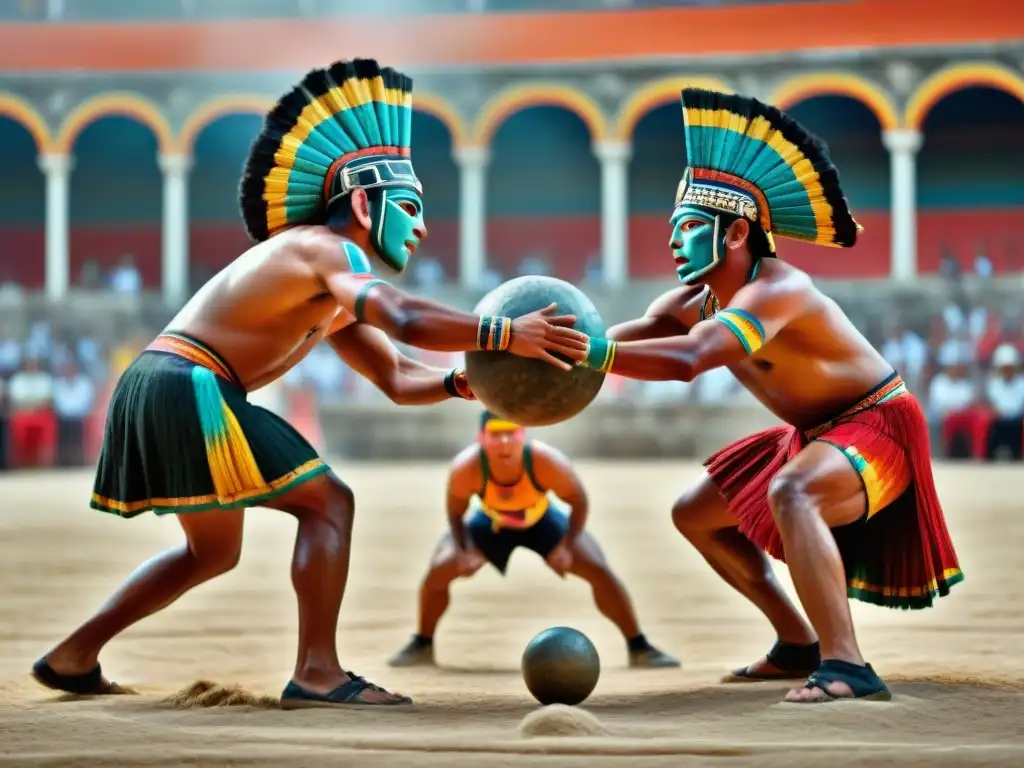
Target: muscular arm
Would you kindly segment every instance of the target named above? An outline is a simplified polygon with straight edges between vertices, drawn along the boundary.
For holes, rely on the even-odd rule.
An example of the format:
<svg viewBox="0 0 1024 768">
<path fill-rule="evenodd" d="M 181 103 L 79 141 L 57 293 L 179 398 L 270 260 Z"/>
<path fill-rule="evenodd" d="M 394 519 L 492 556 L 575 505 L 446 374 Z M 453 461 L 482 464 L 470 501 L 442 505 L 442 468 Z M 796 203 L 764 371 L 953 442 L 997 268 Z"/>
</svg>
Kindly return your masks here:
<svg viewBox="0 0 1024 768">
<path fill-rule="evenodd" d="M 689 331 L 689 325 L 681 319 L 693 314 L 695 320 L 699 315 L 699 302 L 704 292 L 704 286 L 679 286 L 663 294 L 654 300 L 648 308 L 643 317 L 617 324 L 608 330 L 607 338 L 617 341 L 631 341 L 661 338 L 684 335 Z"/>
<path fill-rule="evenodd" d="M 446 495 L 446 509 L 452 541 L 457 550 L 464 550 L 469 548 L 471 544 L 467 537 L 463 519 L 471 498 L 479 489 L 481 479 L 476 458 L 479 450 L 477 446 L 470 446 L 456 457 L 449 474 Z"/>
<path fill-rule="evenodd" d="M 567 457 L 559 451 L 543 443 L 535 441 L 532 444 L 533 466 L 534 474 L 537 481 L 543 488 L 552 492 L 572 508 L 565 542 L 570 546 L 584 530 L 589 512 L 589 501 L 585 490 Z"/>
<path fill-rule="evenodd" d="M 369 380 L 394 402 L 400 405 L 425 405 L 440 402 L 453 397 L 450 384 L 446 385 L 446 379 L 452 371 L 432 367 L 411 359 L 400 352 L 381 330 L 362 323 L 354 323 L 329 335 L 326 340 L 342 359 L 353 369 Z"/>
<path fill-rule="evenodd" d="M 608 370 L 623 377 L 651 381 L 681 380 L 690 381 L 704 371 L 736 363 L 756 352 L 795 319 L 805 313 L 809 298 L 809 286 L 801 276 L 790 276 L 778 281 L 757 281 L 746 286 L 737 293 L 730 305 L 713 317 L 698 323 L 684 336 L 621 342 L 615 345 Z"/>
<path fill-rule="evenodd" d="M 390 338 L 419 348 L 437 351 L 473 351 L 478 349 L 478 333 L 480 329 L 480 316 L 455 310 L 439 303 L 413 296 L 375 277 L 366 264 L 354 264 L 350 259 L 352 246 L 330 238 L 315 241 L 307 247 L 306 259 L 325 289 L 332 294 L 341 306 L 359 320 L 381 330 Z M 356 260 L 366 260 L 361 251 L 355 248 Z"/>
</svg>

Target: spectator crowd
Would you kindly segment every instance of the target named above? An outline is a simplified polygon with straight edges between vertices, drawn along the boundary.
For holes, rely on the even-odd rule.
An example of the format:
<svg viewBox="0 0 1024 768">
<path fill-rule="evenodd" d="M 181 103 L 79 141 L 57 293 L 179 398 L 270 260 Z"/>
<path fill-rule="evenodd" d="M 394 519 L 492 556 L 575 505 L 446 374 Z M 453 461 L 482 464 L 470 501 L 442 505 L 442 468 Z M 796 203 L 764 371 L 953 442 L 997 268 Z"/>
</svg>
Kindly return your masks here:
<svg viewBox="0 0 1024 768">
<path fill-rule="evenodd" d="M 914 327 L 895 318 L 876 340 L 881 354 L 898 370 L 925 407 L 931 425 L 936 455 L 981 460 L 1022 459 L 1024 434 L 1024 320 L 1019 308 L 973 304 L 962 297 L 949 302 L 927 327 Z M 129 322 L 118 323 L 123 337 L 105 341 L 81 328 L 56 330 L 45 317 L 26 324 L 24 317 L 0 316 L 0 470 L 42 466 L 77 467 L 94 463 L 100 442 L 107 399 L 117 377 L 156 334 L 156 330 Z M 368 403 L 384 399 L 371 383 L 348 368 L 326 344 L 318 345 L 272 392 L 254 393 L 253 400 L 303 422 L 302 431 L 312 437 L 317 429 L 314 403 Z M 610 377 L 600 397 L 606 401 L 631 398 L 659 404 L 741 407 L 756 402 L 726 368 L 706 373 L 693 382 L 636 382 Z M 458 364 L 458 356 L 405 349 L 407 353 L 442 368 Z M 119 289 L 130 294 L 137 286 Z"/>
</svg>

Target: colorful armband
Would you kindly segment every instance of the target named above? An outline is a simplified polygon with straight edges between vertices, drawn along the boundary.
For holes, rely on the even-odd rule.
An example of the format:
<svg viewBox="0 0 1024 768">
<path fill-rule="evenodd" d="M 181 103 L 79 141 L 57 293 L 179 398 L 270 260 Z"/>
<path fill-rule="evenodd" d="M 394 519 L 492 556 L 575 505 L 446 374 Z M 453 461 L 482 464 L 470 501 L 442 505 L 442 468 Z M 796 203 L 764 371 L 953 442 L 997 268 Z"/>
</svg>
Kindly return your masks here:
<svg viewBox="0 0 1024 768">
<path fill-rule="evenodd" d="M 468 377 L 465 370 L 460 368 L 454 368 L 446 376 L 444 380 L 444 387 L 446 391 L 450 396 L 470 400 L 476 399 L 469 384 Z"/>
<path fill-rule="evenodd" d="M 739 309 L 727 308 L 719 311 L 714 317 L 732 331 L 742 344 L 748 354 L 755 354 L 764 345 L 764 331 L 762 325 L 752 314 Z"/>
<path fill-rule="evenodd" d="M 365 322 L 365 303 L 371 289 L 377 285 L 388 285 L 386 281 L 376 278 L 366 281 L 360 289 L 356 298 L 354 310 L 354 316 L 358 322 Z"/>
<path fill-rule="evenodd" d="M 494 316 L 481 316 L 478 324 L 477 343 L 477 348 L 482 351 L 506 351 L 511 341 L 512 319 L 508 317 Z"/>
<path fill-rule="evenodd" d="M 603 373 L 608 373 L 613 365 L 618 342 L 604 338 L 590 338 L 588 344 L 587 355 L 585 359 L 576 364 L 581 367 L 588 367 Z"/>
</svg>

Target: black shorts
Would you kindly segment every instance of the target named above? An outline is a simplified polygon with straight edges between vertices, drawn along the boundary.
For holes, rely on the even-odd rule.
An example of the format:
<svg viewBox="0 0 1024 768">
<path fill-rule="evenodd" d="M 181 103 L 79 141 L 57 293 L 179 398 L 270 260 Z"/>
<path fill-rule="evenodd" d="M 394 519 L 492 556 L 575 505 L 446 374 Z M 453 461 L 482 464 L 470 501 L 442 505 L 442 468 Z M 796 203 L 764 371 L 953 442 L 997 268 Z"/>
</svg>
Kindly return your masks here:
<svg viewBox="0 0 1024 768">
<path fill-rule="evenodd" d="M 466 528 L 474 545 L 500 573 L 505 574 L 511 553 L 518 547 L 524 547 L 533 551 L 545 559 L 565 535 L 568 529 L 568 514 L 561 506 L 552 502 L 547 512 L 537 523 L 526 529 L 502 528 L 495 532 L 492 519 L 477 505 L 472 508 Z"/>
</svg>

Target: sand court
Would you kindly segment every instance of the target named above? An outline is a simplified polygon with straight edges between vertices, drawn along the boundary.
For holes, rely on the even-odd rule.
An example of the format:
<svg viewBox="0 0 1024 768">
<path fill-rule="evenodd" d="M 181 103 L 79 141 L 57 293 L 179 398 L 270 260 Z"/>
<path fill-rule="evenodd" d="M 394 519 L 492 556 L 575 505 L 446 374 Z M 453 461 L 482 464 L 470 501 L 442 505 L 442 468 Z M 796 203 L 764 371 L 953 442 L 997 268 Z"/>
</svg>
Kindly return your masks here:
<svg viewBox="0 0 1024 768">
<path fill-rule="evenodd" d="M 413 709 L 282 712 L 274 705 L 294 663 L 297 616 L 288 573 L 295 523 L 285 514 L 259 509 L 248 512 L 242 561 L 235 571 L 198 589 L 113 642 L 102 659 L 107 676 L 139 692 L 134 696 L 68 701 L 38 686 L 27 673 L 33 660 L 97 607 L 138 563 L 181 538 L 174 519 L 149 516 L 127 521 L 87 509 L 91 472 L 10 475 L 0 480 L 4 511 L 0 516 L 0 763 L 15 765 L 231 765 L 514 766 L 822 765 L 1024 765 L 1024 581 L 1018 573 L 1024 526 L 1020 466 L 940 465 L 936 478 L 967 580 L 929 612 L 896 611 L 854 604 L 864 653 L 894 689 L 892 703 L 847 702 L 817 706 L 780 705 L 786 683 L 721 686 L 716 681 L 727 669 L 756 660 L 774 641 L 770 629 L 751 606 L 722 583 L 670 524 L 670 503 L 701 471 L 696 462 L 582 463 L 578 467 L 593 501 L 590 526 L 633 596 L 643 629 L 654 643 L 683 659 L 683 670 L 628 670 L 624 641 L 596 609 L 583 581 L 558 579 L 531 552 L 517 551 L 504 580 L 491 567 L 453 588 L 453 601 L 435 640 L 440 669 L 389 669 L 384 662 L 414 631 L 416 591 L 438 536 L 444 531 L 444 464 L 376 465 L 335 462 L 336 471 L 354 488 L 358 504 L 350 578 L 338 636 L 344 666 L 414 698 Z M 584 707 L 601 725 L 590 735 L 522 735 L 519 723 L 538 709 L 519 676 L 520 653 L 533 634 L 556 623 L 574 626 L 594 639 L 604 666 L 596 691 Z M 776 570 L 791 589 L 783 565 Z"/>
</svg>

